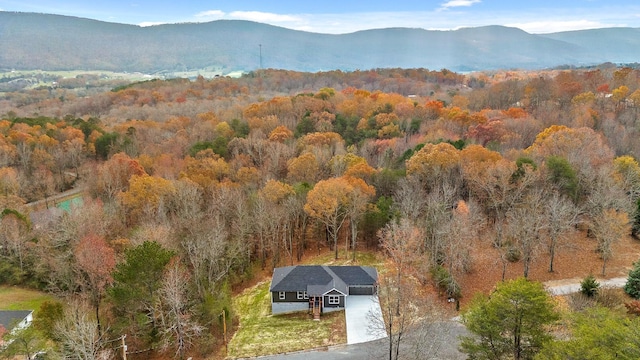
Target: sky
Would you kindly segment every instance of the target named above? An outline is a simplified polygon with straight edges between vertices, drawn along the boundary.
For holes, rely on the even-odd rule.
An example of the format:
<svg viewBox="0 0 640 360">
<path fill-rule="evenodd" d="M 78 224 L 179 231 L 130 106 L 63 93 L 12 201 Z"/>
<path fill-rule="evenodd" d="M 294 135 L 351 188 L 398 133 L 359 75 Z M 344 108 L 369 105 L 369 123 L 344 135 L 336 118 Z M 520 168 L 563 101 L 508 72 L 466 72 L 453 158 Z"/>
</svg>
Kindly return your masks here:
<svg viewBox="0 0 640 360">
<path fill-rule="evenodd" d="M 363 30 L 396 27 L 422 28 L 429 30 L 453 30 L 458 28 L 491 25 L 501 25 L 520 28 L 530 33 L 543 33 L 609 27 L 629 27 L 640 28 L 640 0 L 412 0 L 390 1 L 371 0 L 367 1 L 333 0 L 229 0 L 225 1 L 161 0 L 0 0 L 0 11 L 33 12 L 73 16 L 111 22 L 146 26 L 170 23 L 205 22 L 223 19 L 232 20 L 250 20 L 292 29 L 319 33 L 342 34 Z"/>
</svg>

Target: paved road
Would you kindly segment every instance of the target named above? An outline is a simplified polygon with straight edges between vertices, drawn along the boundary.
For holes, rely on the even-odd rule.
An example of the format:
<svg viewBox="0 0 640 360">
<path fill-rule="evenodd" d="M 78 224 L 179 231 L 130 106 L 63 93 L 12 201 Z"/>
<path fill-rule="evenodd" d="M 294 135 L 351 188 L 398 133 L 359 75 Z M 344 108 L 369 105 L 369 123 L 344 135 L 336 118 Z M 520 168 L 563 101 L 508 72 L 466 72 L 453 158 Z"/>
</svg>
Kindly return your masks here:
<svg viewBox="0 0 640 360">
<path fill-rule="evenodd" d="M 401 355 L 405 355 L 409 358 L 449 360 L 459 360 L 466 359 L 466 355 L 458 352 L 459 336 L 468 334 L 465 327 L 457 321 L 448 321 L 432 325 L 430 329 L 426 328 L 421 337 L 413 339 L 409 338 L 405 339 L 401 351 Z M 350 345 L 341 345 L 308 351 L 259 357 L 260 360 L 325 360 L 329 359 L 346 360 L 367 360 L 388 359 L 388 338 L 370 342 Z M 415 354 L 420 351 L 420 355 Z"/>
<path fill-rule="evenodd" d="M 379 325 L 383 321 L 381 308 L 377 296 L 363 295 L 351 295 L 346 297 L 345 314 L 347 337 L 347 344 L 356 344 L 368 342 L 388 337 L 386 331 Z"/>
<path fill-rule="evenodd" d="M 55 206 L 55 203 L 62 199 L 65 199 L 70 197 L 74 197 L 81 194 L 87 190 L 84 186 L 79 188 L 75 188 L 62 193 L 57 194 L 44 199 L 33 202 L 26 204 L 33 210 L 39 210 L 45 208 L 47 203 L 51 206 Z"/>
<path fill-rule="evenodd" d="M 566 295 L 579 292 L 582 284 L 578 283 L 574 283 L 561 285 L 550 286 L 546 284 L 547 291 L 551 294 L 555 296 L 562 295 Z M 628 278 L 614 278 L 610 279 L 602 280 L 596 280 L 600 283 L 600 287 L 622 288 L 626 283 Z"/>
</svg>

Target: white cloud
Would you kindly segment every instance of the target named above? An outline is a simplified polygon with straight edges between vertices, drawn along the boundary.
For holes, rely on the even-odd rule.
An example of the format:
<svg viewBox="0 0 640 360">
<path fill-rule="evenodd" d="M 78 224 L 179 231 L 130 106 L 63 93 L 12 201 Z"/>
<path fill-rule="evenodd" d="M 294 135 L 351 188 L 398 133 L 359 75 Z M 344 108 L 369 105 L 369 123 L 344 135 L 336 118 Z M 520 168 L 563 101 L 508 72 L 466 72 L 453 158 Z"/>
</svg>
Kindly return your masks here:
<svg viewBox="0 0 640 360">
<path fill-rule="evenodd" d="M 236 19 L 248 20 L 257 22 L 268 23 L 276 23 L 299 22 L 303 20 L 299 16 L 280 14 L 271 13 L 255 11 L 235 11 L 230 13 L 229 12 L 229 16 Z"/>
<path fill-rule="evenodd" d="M 618 25 L 604 24 L 600 22 L 587 20 L 556 21 L 552 20 L 545 21 L 534 21 L 518 23 L 514 23 L 504 24 L 506 26 L 519 28 L 529 33 L 536 33 L 541 34 L 568 31 L 591 29 L 599 28 L 625 26 L 623 25 Z"/>
<path fill-rule="evenodd" d="M 549 12 L 523 11 L 518 12 L 476 9 L 472 14 L 457 12 L 462 7 L 481 3 L 481 0 L 440 0 L 442 7 L 431 11 L 408 11 L 306 14 L 282 14 L 254 11 L 242 11 L 224 12 L 220 10 L 203 11 L 194 15 L 189 19 L 182 19 L 175 22 L 201 22 L 225 19 L 248 20 L 297 30 L 329 34 L 344 34 L 362 30 L 395 27 L 420 28 L 432 30 L 453 30 L 465 27 L 472 27 L 490 25 L 502 25 L 520 28 L 530 33 L 542 33 L 608 27 L 623 26 L 640 27 L 637 10 L 630 12 L 600 11 L 595 16 L 592 11 L 576 11 L 576 9 L 558 9 L 553 16 L 549 16 Z M 157 25 L 161 23 L 145 23 L 140 26 Z"/>
<path fill-rule="evenodd" d="M 469 7 L 473 5 L 481 2 L 481 0 L 451 0 L 441 5 L 441 9 L 447 9 L 455 7 Z"/>
<path fill-rule="evenodd" d="M 142 22 L 138 24 L 138 26 L 143 27 L 147 27 L 159 25 L 167 24 L 167 22 Z"/>
<path fill-rule="evenodd" d="M 209 18 L 207 19 L 215 18 L 220 19 L 224 17 L 225 15 L 224 11 L 219 10 L 210 10 L 206 11 L 203 11 L 195 15 L 196 18 Z"/>
</svg>

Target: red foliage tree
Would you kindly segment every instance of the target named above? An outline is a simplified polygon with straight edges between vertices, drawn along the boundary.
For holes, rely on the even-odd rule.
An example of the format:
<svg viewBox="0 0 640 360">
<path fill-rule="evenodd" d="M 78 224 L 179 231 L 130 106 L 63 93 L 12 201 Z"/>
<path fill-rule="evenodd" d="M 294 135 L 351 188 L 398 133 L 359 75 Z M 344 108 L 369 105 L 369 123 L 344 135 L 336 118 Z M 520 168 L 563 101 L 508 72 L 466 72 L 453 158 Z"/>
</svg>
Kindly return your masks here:
<svg viewBox="0 0 640 360">
<path fill-rule="evenodd" d="M 99 314 L 100 303 L 105 294 L 107 287 L 114 281 L 111 274 L 115 266 L 115 252 L 107 243 L 103 237 L 93 234 L 89 234 L 80 240 L 74 250 L 80 287 L 88 293 L 90 297 L 90 301 L 95 308 L 98 331 L 101 332 Z"/>
</svg>

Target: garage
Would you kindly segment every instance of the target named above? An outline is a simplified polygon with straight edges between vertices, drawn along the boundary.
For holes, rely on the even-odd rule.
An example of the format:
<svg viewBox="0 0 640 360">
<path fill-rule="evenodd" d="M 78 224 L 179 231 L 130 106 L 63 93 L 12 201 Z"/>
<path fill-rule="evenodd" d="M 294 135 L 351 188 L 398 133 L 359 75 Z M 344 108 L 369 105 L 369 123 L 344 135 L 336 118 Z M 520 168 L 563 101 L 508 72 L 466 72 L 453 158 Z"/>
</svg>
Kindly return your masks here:
<svg viewBox="0 0 640 360">
<path fill-rule="evenodd" d="M 349 295 L 373 295 L 375 294 L 375 290 L 374 286 L 368 285 L 364 286 L 350 286 L 349 289 Z"/>
</svg>

